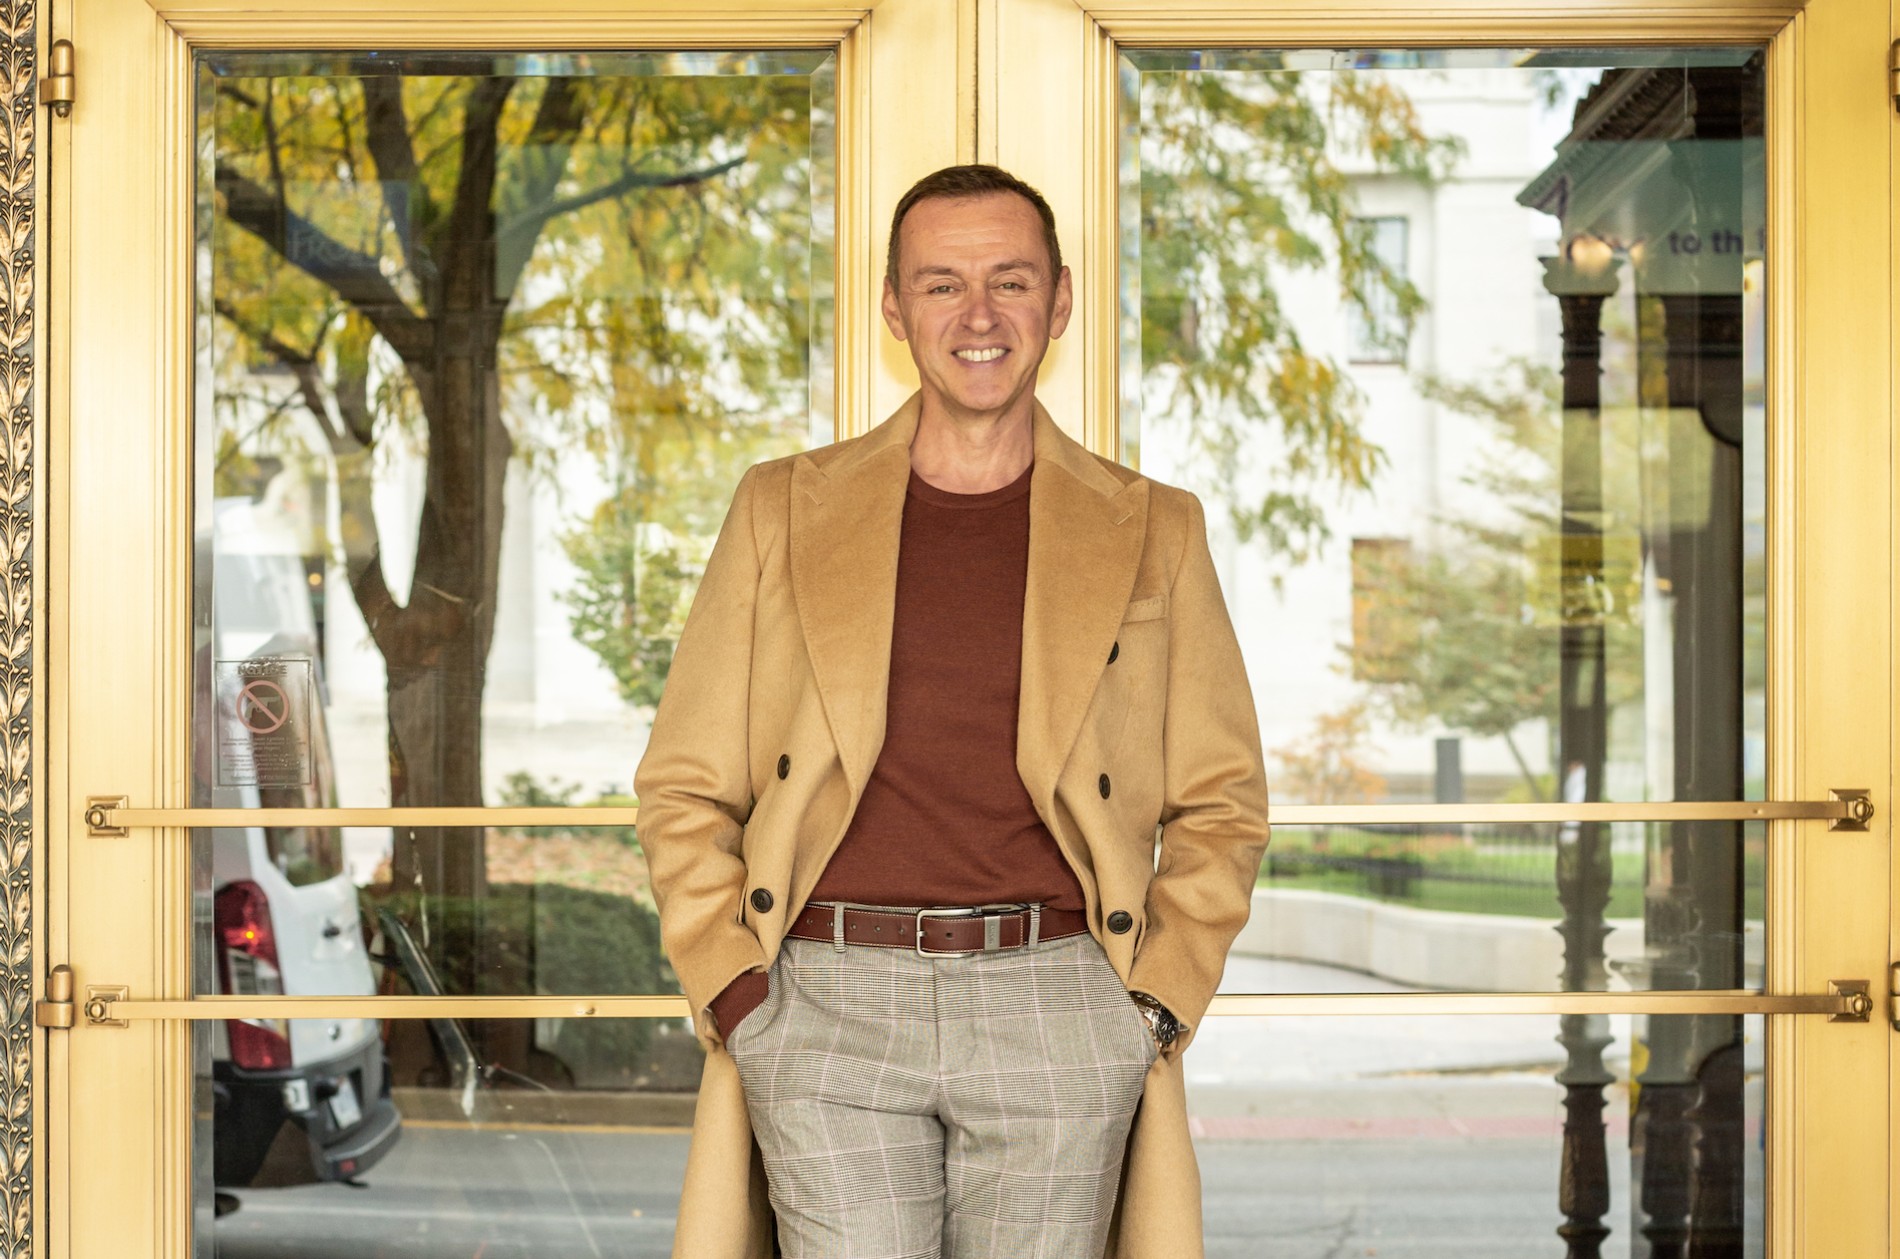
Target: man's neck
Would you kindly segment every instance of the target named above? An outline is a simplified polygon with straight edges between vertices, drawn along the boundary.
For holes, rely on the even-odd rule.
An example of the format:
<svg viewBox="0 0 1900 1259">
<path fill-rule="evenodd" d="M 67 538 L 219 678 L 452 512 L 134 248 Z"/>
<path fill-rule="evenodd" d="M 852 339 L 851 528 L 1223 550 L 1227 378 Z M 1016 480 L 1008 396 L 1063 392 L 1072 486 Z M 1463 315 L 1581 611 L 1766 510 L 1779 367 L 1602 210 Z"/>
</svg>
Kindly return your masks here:
<svg viewBox="0 0 1900 1259">
<path fill-rule="evenodd" d="M 1006 412 L 988 416 L 957 416 L 941 406 L 933 407 L 927 397 L 910 448 L 911 469 L 932 486 L 953 493 L 983 493 L 1011 485 L 1030 467 L 1034 457 L 1033 397 L 1026 396 Z"/>
</svg>

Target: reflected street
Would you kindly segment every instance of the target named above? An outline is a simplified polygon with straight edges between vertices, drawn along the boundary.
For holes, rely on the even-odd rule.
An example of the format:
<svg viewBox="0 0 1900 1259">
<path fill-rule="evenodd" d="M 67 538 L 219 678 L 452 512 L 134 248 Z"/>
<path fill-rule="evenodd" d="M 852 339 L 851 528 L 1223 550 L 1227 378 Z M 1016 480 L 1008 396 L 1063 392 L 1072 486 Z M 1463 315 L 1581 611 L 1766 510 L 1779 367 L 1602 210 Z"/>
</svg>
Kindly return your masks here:
<svg viewBox="0 0 1900 1259">
<path fill-rule="evenodd" d="M 1209 1259 L 1448 1256 L 1511 1259 L 1546 1250 L 1562 1217 L 1551 1189 L 1560 1159 L 1563 1093 L 1551 1078 L 1562 1057 L 1554 1016 L 1455 1019 L 1212 1019 L 1189 1055 L 1190 1099 L 1204 1182 Z M 688 1139 L 673 1097 L 615 1096 L 612 1123 L 465 1126 L 455 1121 L 417 1117 L 411 1099 L 403 1140 L 361 1190 L 339 1185 L 241 1193 L 242 1208 L 217 1224 L 220 1259 L 530 1259 L 668 1256 Z M 1405 990 L 1352 972 L 1303 963 L 1233 957 L 1223 987 L 1229 991 Z M 1617 1078 L 1608 1112 L 1614 1221 L 1626 1220 L 1629 1021 L 1618 1019 L 1608 1057 Z M 1605 1256 L 1629 1256 L 1631 1239 L 1619 1228 L 1604 1247 Z"/>
<path fill-rule="evenodd" d="M 218 1224 L 219 1254 L 227 1259 L 477 1259 L 564 1259 L 596 1256 L 661 1259 L 670 1254 L 677 1189 L 687 1149 L 687 1135 L 520 1133 L 507 1136 L 508 1161 L 497 1160 L 493 1137 L 465 1132 L 410 1130 L 366 1191 L 338 1186 L 243 1194 L 244 1208 Z M 1558 1151 L 1547 1139 L 1487 1140 L 1416 1137 L 1357 1141 L 1349 1164 L 1315 1157 L 1309 1142 L 1202 1140 L 1199 1155 L 1205 1185 L 1209 1259 L 1318 1259 L 1329 1256 L 1463 1256 L 1517 1259 L 1551 1235 L 1555 1206 L 1547 1191 Z M 1519 1088 L 1542 1095 L 1547 1111 L 1553 1090 L 1547 1083 Z"/>
</svg>

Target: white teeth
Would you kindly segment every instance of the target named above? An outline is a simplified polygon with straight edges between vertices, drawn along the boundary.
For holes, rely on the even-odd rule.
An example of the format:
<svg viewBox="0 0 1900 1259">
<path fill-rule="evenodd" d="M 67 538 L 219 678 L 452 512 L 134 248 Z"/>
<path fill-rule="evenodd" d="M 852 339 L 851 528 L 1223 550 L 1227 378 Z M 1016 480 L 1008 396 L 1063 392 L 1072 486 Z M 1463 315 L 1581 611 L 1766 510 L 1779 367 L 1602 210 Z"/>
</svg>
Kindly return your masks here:
<svg viewBox="0 0 1900 1259">
<path fill-rule="evenodd" d="M 967 361 L 976 362 L 988 362 L 1000 358 L 1006 351 L 1000 347 L 979 350 L 957 351 L 956 356 Z"/>
</svg>

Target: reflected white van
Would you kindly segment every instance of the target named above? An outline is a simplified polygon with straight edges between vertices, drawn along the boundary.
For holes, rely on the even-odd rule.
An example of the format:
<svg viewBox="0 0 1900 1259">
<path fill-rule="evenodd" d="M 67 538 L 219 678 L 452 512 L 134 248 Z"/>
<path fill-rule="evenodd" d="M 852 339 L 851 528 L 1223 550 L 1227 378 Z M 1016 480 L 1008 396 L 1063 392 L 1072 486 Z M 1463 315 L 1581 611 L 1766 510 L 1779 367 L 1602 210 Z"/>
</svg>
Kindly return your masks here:
<svg viewBox="0 0 1900 1259">
<path fill-rule="evenodd" d="M 217 501 L 209 713 L 211 806 L 216 808 L 329 807 L 337 803 L 322 693 L 323 673 L 306 565 L 293 540 L 246 498 Z M 213 1025 L 214 1180 L 221 1190 L 357 1179 L 392 1148 L 400 1133 L 401 1119 L 392 1102 L 379 1021 L 358 1019 L 229 1020 Z M 353 884 L 344 867 L 340 830 L 334 827 L 215 827 L 210 848 L 212 986 L 231 995 L 371 995 L 376 987 Z"/>
</svg>

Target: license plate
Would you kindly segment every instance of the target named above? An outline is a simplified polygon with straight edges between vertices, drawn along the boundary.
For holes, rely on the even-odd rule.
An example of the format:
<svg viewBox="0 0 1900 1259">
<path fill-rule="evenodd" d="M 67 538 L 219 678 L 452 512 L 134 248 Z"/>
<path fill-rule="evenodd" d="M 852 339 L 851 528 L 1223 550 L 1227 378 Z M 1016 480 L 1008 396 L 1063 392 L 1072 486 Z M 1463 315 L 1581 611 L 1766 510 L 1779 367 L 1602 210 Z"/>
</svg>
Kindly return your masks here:
<svg viewBox="0 0 1900 1259">
<path fill-rule="evenodd" d="M 330 1112 L 334 1123 L 339 1129 L 351 1127 L 361 1121 L 362 1114 L 352 1080 L 345 1078 L 339 1081 L 337 1092 L 329 1099 Z"/>
</svg>

